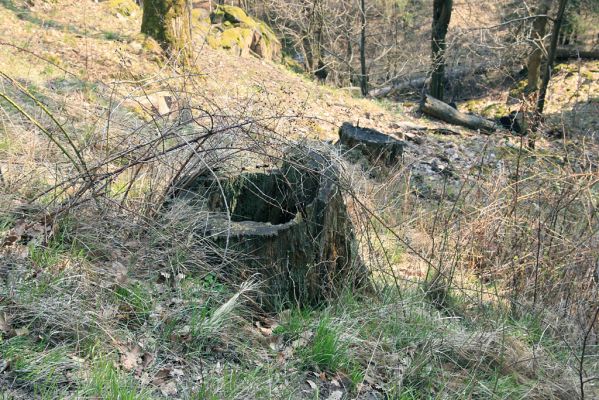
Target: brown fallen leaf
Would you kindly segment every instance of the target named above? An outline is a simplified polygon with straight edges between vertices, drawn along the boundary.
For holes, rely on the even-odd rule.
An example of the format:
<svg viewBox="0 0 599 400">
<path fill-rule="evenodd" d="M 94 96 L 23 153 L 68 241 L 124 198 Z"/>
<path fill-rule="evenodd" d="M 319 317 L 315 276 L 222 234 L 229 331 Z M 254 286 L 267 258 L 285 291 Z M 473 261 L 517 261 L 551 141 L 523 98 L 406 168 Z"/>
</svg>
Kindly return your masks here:
<svg viewBox="0 0 599 400">
<path fill-rule="evenodd" d="M 169 368 L 164 368 L 160 370 L 153 376 L 152 383 L 157 386 L 161 386 L 161 385 L 165 384 L 170 377 L 171 373 L 171 369 Z"/>
<path fill-rule="evenodd" d="M 141 367 L 144 369 L 148 367 L 154 360 L 155 359 L 154 355 L 148 352 L 145 352 L 142 356 L 142 360 Z"/>
<path fill-rule="evenodd" d="M 258 327 L 258 329 L 262 335 L 268 337 L 268 336 L 272 336 L 273 329 L 272 328 Z"/>
<path fill-rule="evenodd" d="M 120 285 L 124 285 L 127 283 L 128 279 L 128 269 L 121 263 L 117 261 L 112 262 L 112 267 L 114 274 L 116 283 Z"/>
<path fill-rule="evenodd" d="M 130 371 L 136 368 L 140 364 L 142 353 L 142 348 L 137 344 L 121 349 L 121 353 L 120 362 L 124 369 Z"/>
<path fill-rule="evenodd" d="M 18 244 L 14 246 L 14 251 L 17 257 L 21 259 L 27 259 L 29 256 L 29 247 L 25 245 L 22 245 Z"/>
<path fill-rule="evenodd" d="M 162 394 L 166 397 L 175 396 L 178 392 L 176 384 L 174 381 L 170 381 L 160 387 L 160 390 Z"/>
<path fill-rule="evenodd" d="M 20 240 L 22 236 L 25 232 L 27 224 L 24 220 L 16 220 L 14 227 L 10 230 L 8 234 L 4 239 L 1 246 L 9 246 L 15 243 Z"/>
<path fill-rule="evenodd" d="M 313 390 L 317 390 L 317 384 L 310 380 L 305 381 L 308 383 L 308 384 Z"/>
<path fill-rule="evenodd" d="M 14 330 L 11 325 L 12 321 L 12 318 L 5 313 L 7 312 L 3 312 L 1 313 L 0 314 L 0 329 L 4 334 L 8 334 L 13 333 L 14 335 Z"/>
</svg>

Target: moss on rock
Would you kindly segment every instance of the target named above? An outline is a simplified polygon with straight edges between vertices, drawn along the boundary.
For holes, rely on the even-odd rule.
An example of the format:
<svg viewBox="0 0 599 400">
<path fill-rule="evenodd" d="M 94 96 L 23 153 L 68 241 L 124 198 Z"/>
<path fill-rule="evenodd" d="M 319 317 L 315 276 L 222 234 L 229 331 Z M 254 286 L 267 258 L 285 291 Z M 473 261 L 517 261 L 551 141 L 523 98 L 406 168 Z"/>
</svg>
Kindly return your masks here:
<svg viewBox="0 0 599 400">
<path fill-rule="evenodd" d="M 281 57 L 281 44 L 272 29 L 266 24 L 247 15 L 244 10 L 238 7 L 226 5 L 220 5 L 216 9 L 210 16 L 210 22 L 212 26 L 206 33 L 206 40 L 209 45 L 214 48 L 220 48 L 233 51 L 238 55 L 245 56 L 252 53 L 264 59 L 280 61 Z"/>
<path fill-rule="evenodd" d="M 130 16 L 135 14 L 139 9 L 138 5 L 132 0 L 110 0 L 108 3 L 108 7 L 112 10 L 124 16 Z"/>
</svg>

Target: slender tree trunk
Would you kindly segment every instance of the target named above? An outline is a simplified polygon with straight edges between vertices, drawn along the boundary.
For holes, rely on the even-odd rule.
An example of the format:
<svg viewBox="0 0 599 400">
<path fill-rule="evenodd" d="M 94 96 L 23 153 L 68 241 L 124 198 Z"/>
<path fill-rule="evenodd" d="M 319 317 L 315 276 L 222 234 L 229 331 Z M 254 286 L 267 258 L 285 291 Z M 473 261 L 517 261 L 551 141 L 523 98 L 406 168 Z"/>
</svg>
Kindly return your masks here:
<svg viewBox="0 0 599 400">
<path fill-rule="evenodd" d="M 368 92 L 368 81 L 366 59 L 366 17 L 365 0 L 360 0 L 361 25 L 360 40 L 360 63 L 361 67 L 360 84 L 361 92 L 363 96 L 367 96 Z"/>
<path fill-rule="evenodd" d="M 160 43 L 163 48 L 171 55 L 179 57 L 182 61 L 187 62 L 191 52 L 191 24 L 189 0 L 144 0 L 143 5 L 143 17 L 142 21 L 141 32 L 153 38 Z"/>
<path fill-rule="evenodd" d="M 445 61 L 444 59 L 446 47 L 445 39 L 450 21 L 452 9 L 453 0 L 434 0 L 431 46 L 432 48 L 432 64 L 433 68 L 430 86 L 430 94 L 439 100 L 443 100 L 444 90 L 444 81 Z"/>
<path fill-rule="evenodd" d="M 531 37 L 533 49 L 529 56 L 527 65 L 528 73 L 528 79 L 526 91 L 529 93 L 535 93 L 538 89 L 538 83 L 540 75 L 544 47 L 543 43 L 546 32 L 547 16 L 535 18 L 532 29 Z M 533 11 L 538 15 L 547 15 L 551 6 L 552 0 L 541 0 L 540 5 Z"/>
<path fill-rule="evenodd" d="M 553 27 L 550 46 L 546 66 L 543 75 L 542 83 L 539 91 L 539 95 L 537 103 L 537 112 L 540 116 L 543 112 L 545 104 L 545 99 L 550 78 L 556 54 L 558 38 L 560 30 L 564 17 L 565 11 L 568 1 L 569 0 L 560 0 L 559 5 L 558 13 Z"/>
</svg>

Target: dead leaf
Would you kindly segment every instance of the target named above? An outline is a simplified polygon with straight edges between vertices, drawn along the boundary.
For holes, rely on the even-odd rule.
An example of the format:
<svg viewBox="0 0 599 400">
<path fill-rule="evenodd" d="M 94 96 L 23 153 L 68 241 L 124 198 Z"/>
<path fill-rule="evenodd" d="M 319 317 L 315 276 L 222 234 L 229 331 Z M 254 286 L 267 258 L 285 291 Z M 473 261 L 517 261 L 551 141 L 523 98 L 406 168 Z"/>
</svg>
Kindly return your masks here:
<svg viewBox="0 0 599 400">
<path fill-rule="evenodd" d="M 18 258 L 19 257 L 21 259 L 25 259 L 29 257 L 29 247 L 25 245 L 21 245 L 17 244 L 15 247 L 15 252 Z"/>
<path fill-rule="evenodd" d="M 142 356 L 142 360 L 141 367 L 145 369 L 146 368 L 153 362 L 155 358 L 154 355 L 148 352 L 145 352 Z"/>
<path fill-rule="evenodd" d="M 327 377 L 325 372 L 321 372 L 319 375 L 319 379 L 324 382 L 326 382 L 327 381 Z"/>
<path fill-rule="evenodd" d="M 160 388 L 161 393 L 166 397 L 173 396 L 177 394 L 178 393 L 176 384 L 174 381 L 170 381 L 164 385 L 163 384 Z"/>
<path fill-rule="evenodd" d="M 269 347 L 273 350 L 278 352 L 282 350 L 285 351 L 283 348 L 284 341 L 282 336 L 271 336 L 269 342 Z"/>
<path fill-rule="evenodd" d="M 117 261 L 112 262 L 112 267 L 114 271 L 116 283 L 122 286 L 126 284 L 128 280 L 128 269 L 121 263 Z"/>
<path fill-rule="evenodd" d="M 152 383 L 157 386 L 161 386 L 162 385 L 170 378 L 170 374 L 171 372 L 170 368 L 163 368 L 156 373 L 152 380 Z"/>
<path fill-rule="evenodd" d="M 273 329 L 271 328 L 258 327 L 259 330 L 262 335 L 268 337 L 268 336 L 272 336 L 272 333 Z"/>
<path fill-rule="evenodd" d="M 20 240 L 26 229 L 27 223 L 23 220 L 17 220 L 13 228 L 9 232 L 7 236 L 3 240 L 2 246 L 9 246 L 15 243 Z"/>
<path fill-rule="evenodd" d="M 310 387 L 314 390 L 317 390 L 317 386 L 313 381 L 309 380 L 306 381 Z"/>
<path fill-rule="evenodd" d="M 136 248 L 140 247 L 141 243 L 137 240 L 130 240 L 124 243 L 125 247 L 130 248 Z"/>
<path fill-rule="evenodd" d="M 285 352 L 279 352 L 277 355 L 277 363 L 280 364 L 284 364 L 287 358 L 286 357 L 284 353 Z"/>
<path fill-rule="evenodd" d="M 13 329 L 11 325 L 12 320 L 13 319 L 9 316 L 4 312 L 0 313 L 0 330 L 6 334 L 7 334 L 13 331 Z"/>
<path fill-rule="evenodd" d="M 25 327 L 21 328 L 15 329 L 15 332 L 16 336 L 26 336 L 30 333 L 27 327 Z"/>
<path fill-rule="evenodd" d="M 121 351 L 121 356 L 120 360 L 122 367 L 126 370 L 130 371 L 136 368 L 140 363 L 141 359 L 142 351 L 141 347 L 137 344 L 126 348 Z"/>
</svg>

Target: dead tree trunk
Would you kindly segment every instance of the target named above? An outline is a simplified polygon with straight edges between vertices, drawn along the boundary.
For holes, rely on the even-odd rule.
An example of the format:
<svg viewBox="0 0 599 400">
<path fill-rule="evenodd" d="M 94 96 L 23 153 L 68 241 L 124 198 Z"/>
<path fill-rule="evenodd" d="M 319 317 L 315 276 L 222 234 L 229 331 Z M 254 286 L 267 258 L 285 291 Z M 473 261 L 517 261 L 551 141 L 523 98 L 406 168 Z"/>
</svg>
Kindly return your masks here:
<svg viewBox="0 0 599 400">
<path fill-rule="evenodd" d="M 375 98 L 379 98 L 392 95 L 396 93 L 400 93 L 406 91 L 421 91 L 423 87 L 430 83 L 430 78 L 427 73 L 410 74 L 391 85 L 380 88 L 374 89 L 369 92 L 369 96 Z M 495 68 L 495 65 L 488 63 L 484 63 L 473 67 L 458 67 L 452 70 L 444 72 L 446 79 L 451 81 L 463 79 L 472 75 L 482 75 Z"/>
<path fill-rule="evenodd" d="M 556 60 L 577 59 L 577 58 L 584 59 L 590 59 L 595 60 L 599 59 L 599 50 L 587 49 L 580 49 L 573 47 L 561 47 L 556 50 L 556 54 L 555 56 Z"/>
<path fill-rule="evenodd" d="M 445 81 L 444 77 L 445 63 L 444 59 L 446 47 L 446 43 L 445 39 L 450 21 L 452 8 L 452 0 L 434 0 L 431 46 L 432 48 L 432 74 L 430 86 L 430 92 L 432 96 L 440 100 L 443 100 Z"/>
<path fill-rule="evenodd" d="M 426 94 L 420 106 L 421 111 L 429 115 L 449 123 L 466 127 L 471 129 L 480 130 L 483 132 L 488 133 L 495 131 L 497 129 L 497 125 L 492 121 L 473 115 L 462 113 L 447 104 Z"/>
</svg>

